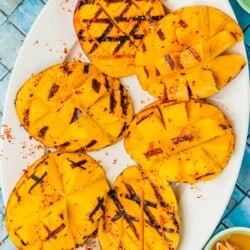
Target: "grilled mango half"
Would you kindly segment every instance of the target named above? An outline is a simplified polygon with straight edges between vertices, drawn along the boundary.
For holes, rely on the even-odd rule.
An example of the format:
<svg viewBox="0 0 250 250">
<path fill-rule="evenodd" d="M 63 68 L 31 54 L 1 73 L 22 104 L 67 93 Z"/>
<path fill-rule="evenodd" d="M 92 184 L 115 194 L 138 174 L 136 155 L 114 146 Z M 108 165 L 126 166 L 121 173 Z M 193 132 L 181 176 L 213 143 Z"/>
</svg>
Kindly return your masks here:
<svg viewBox="0 0 250 250">
<path fill-rule="evenodd" d="M 18 249 L 43 250 L 65 249 L 70 250 L 82 245 L 88 236 L 89 236 L 97 229 L 99 220 L 103 213 L 105 200 L 110 189 L 104 171 L 100 165 L 86 154 L 78 153 L 61 153 L 55 152 L 45 155 L 30 166 L 23 174 L 17 183 L 8 200 L 6 211 L 6 225 L 11 239 Z"/>
<path fill-rule="evenodd" d="M 140 112 L 134 119 L 130 125 L 129 130 L 125 139 L 125 147 L 127 151 L 136 162 L 150 175 L 158 176 L 172 182 L 178 182 L 193 183 L 210 180 L 219 174 L 227 164 L 233 151 L 235 138 L 230 122 L 218 107 L 201 100 L 190 100 L 186 101 L 155 102 Z"/>
<path fill-rule="evenodd" d="M 136 166 L 132 166 L 125 169 L 117 178 L 109 194 L 106 205 L 104 216 L 100 221 L 98 229 L 98 236 L 102 250 L 118 249 L 135 250 L 160 250 L 158 249 L 172 250 L 177 249 L 180 232 L 180 222 L 176 198 L 168 182 L 160 178 L 148 177 Z"/>
<path fill-rule="evenodd" d="M 95 66 L 108 75 L 115 77 L 124 77 L 135 73 L 135 68 L 134 60 L 136 51 L 142 40 L 149 29 L 153 28 L 154 23 L 162 18 L 165 14 L 164 8 L 160 0 L 143 0 L 123 1 L 101 0 L 79 0 L 76 6 L 74 14 L 74 27 L 81 46 L 84 52 Z"/>
<path fill-rule="evenodd" d="M 159 99 L 177 100 L 202 99 L 210 96 L 216 93 L 221 89 L 233 78 L 239 73 L 246 63 L 245 59 L 241 55 L 227 52 L 229 48 L 233 46 L 243 39 L 243 34 L 239 25 L 230 17 L 221 11 L 212 7 L 204 6 L 192 6 L 185 7 L 167 15 L 159 21 L 157 27 L 153 29 L 145 36 L 142 44 L 137 51 L 135 59 L 136 69 L 136 74 L 143 89 L 148 91 L 154 96 Z"/>
<path fill-rule="evenodd" d="M 97 150 L 114 143 L 123 137 L 125 131 L 127 126 L 131 121 L 133 116 L 133 106 L 127 92 L 120 83 L 118 79 L 111 78 L 102 73 L 92 65 L 80 62 L 71 62 L 54 65 L 28 79 L 17 93 L 15 104 L 17 114 L 21 123 L 31 136 L 45 145 L 49 147 L 54 147 L 62 151 L 88 151 Z"/>
</svg>

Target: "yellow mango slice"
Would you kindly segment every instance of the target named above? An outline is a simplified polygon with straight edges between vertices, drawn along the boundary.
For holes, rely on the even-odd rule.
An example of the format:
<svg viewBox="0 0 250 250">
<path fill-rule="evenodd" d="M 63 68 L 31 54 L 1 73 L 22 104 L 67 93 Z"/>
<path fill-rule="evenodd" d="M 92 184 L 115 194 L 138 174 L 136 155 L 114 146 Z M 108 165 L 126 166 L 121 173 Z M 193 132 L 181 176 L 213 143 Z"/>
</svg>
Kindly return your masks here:
<svg viewBox="0 0 250 250">
<path fill-rule="evenodd" d="M 45 69 L 28 79 L 22 86 L 18 92 L 16 98 L 15 105 L 18 117 L 21 123 L 31 136 L 42 143 L 46 146 L 51 147 L 70 152 L 79 150 L 90 151 L 97 150 L 114 143 L 122 138 L 127 125 L 131 122 L 133 115 L 133 108 L 132 103 L 127 91 L 121 84 L 118 79 L 112 78 L 102 73 L 96 68 L 93 65 L 81 62 L 70 62 L 54 65 Z"/>
<path fill-rule="evenodd" d="M 130 125 L 124 141 L 125 149 L 130 155 L 142 168 L 148 175 L 159 176 L 168 181 L 175 182 L 194 183 L 209 180 L 216 177 L 226 166 L 233 152 L 235 136 L 232 130 L 230 122 L 219 108 L 202 100 L 188 100 L 190 101 L 155 102 L 145 108 L 137 114 Z"/>
<path fill-rule="evenodd" d="M 123 249 L 140 250 L 177 249 L 180 236 L 180 221 L 177 202 L 175 196 L 169 183 L 160 178 L 148 177 L 137 166 L 132 166 L 127 168 L 117 177 L 109 194 L 105 210 L 104 216 L 100 221 L 98 231 L 98 237 L 101 245 L 101 249 L 105 250 L 112 249 Z"/>
<path fill-rule="evenodd" d="M 135 73 L 135 65 L 134 60 L 136 51 L 149 29 L 153 28 L 154 24 L 166 14 L 163 6 L 159 0 L 151 0 L 115 1 L 96 0 L 90 1 L 82 0 L 78 0 L 75 10 L 73 24 L 81 47 L 93 64 L 103 72 L 112 77 L 124 77 Z"/>
<path fill-rule="evenodd" d="M 241 69 L 245 66 L 246 62 L 243 56 L 237 54 L 237 61 L 235 54 L 231 54 L 227 51 L 237 43 L 243 40 L 243 33 L 237 22 L 220 10 L 214 8 L 209 6 L 188 6 L 170 13 L 160 20 L 155 28 L 149 31 L 136 53 L 135 60 L 135 72 L 143 89 L 151 93 L 155 97 L 161 100 L 178 100 L 185 101 L 191 99 L 203 99 L 213 95 L 226 85 L 231 79 L 237 76 Z M 226 57 L 223 56 L 227 53 Z"/>
<path fill-rule="evenodd" d="M 26 169 L 24 173 L 18 181 L 8 200 L 5 219 L 8 232 L 12 241 L 18 249 L 31 249 L 35 250 L 50 249 L 73 249 L 83 245 L 85 240 L 97 229 L 99 220 L 103 213 L 103 209 L 106 197 L 109 190 L 109 186 L 104 171 L 101 166 L 88 155 L 80 153 L 61 153 L 55 152 L 43 156 Z"/>
</svg>

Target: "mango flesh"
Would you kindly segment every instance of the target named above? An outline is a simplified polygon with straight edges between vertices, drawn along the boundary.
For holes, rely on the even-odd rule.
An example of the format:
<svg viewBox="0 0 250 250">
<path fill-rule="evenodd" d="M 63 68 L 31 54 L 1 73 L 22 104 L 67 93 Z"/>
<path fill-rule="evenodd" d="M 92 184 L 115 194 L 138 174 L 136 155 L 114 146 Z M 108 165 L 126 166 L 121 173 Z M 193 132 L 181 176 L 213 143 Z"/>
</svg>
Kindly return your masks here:
<svg viewBox="0 0 250 250">
<path fill-rule="evenodd" d="M 177 249 L 180 235 L 180 221 L 177 202 L 174 194 L 169 183 L 162 179 L 146 176 L 140 168 L 136 166 L 132 166 L 125 169 L 116 179 L 110 192 L 105 209 L 104 217 L 100 221 L 98 232 L 98 237 L 101 245 L 101 249 L 106 250 L 110 249 L 151 250 L 165 249 L 172 250 Z"/>
<path fill-rule="evenodd" d="M 83 245 L 85 240 L 97 229 L 99 219 L 103 214 L 103 209 L 106 197 L 109 190 L 109 186 L 104 172 L 100 165 L 87 155 L 79 153 L 61 153 L 55 152 L 43 156 L 29 167 L 20 178 L 9 198 L 6 209 L 6 225 L 10 238 L 18 249 L 46 250 L 59 249 L 74 249 L 79 246 Z"/>
<path fill-rule="evenodd" d="M 131 122 L 133 115 L 133 107 L 129 96 L 125 88 L 120 84 L 119 80 L 107 76 L 94 67 L 93 65 L 81 62 L 69 62 L 55 65 L 45 69 L 28 79 L 22 86 L 17 94 L 15 102 L 16 112 L 21 123 L 31 136 L 46 146 L 50 147 L 54 147 L 60 150 L 71 152 L 80 150 L 85 151 L 90 151 L 97 150 L 114 143 L 120 140 L 123 136 L 127 125 Z"/>
<path fill-rule="evenodd" d="M 221 89 L 232 79 L 239 73 L 246 63 L 244 57 L 240 55 L 227 52 L 230 48 L 243 39 L 243 33 L 239 25 L 230 17 L 221 11 L 212 7 L 206 6 L 189 6 L 178 10 L 167 15 L 159 21 L 155 29 L 151 30 L 145 37 L 142 44 L 137 51 L 135 59 L 136 70 L 136 74 L 143 89 L 148 91 L 155 97 L 162 100 L 178 100 L 201 99 L 206 98 L 216 93 Z"/>
<path fill-rule="evenodd" d="M 73 24 L 81 47 L 92 63 L 103 72 L 112 77 L 123 77 L 131 75 L 135 73 L 135 63 L 134 63 L 136 51 L 142 42 L 143 39 L 148 30 L 153 28 L 155 23 L 165 15 L 165 11 L 161 1 L 157 0 L 110 1 L 100 0 L 87 1 L 85 0 L 79 0 L 75 8 Z"/>
<path fill-rule="evenodd" d="M 129 127 L 128 133 L 124 141 L 125 148 L 132 158 L 145 170 L 148 175 L 158 176 L 168 181 L 175 182 L 193 183 L 210 180 L 222 172 L 229 160 L 233 151 L 235 138 L 230 122 L 220 109 L 213 105 L 201 100 L 191 100 L 189 101 L 155 102 L 137 114 Z"/>
</svg>

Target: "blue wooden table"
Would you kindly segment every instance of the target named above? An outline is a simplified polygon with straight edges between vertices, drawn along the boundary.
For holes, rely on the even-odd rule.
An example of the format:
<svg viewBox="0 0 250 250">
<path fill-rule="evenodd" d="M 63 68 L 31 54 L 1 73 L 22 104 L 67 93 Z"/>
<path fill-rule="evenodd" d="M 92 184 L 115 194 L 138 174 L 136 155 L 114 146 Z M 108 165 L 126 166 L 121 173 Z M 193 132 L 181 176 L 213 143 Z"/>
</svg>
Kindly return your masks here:
<svg viewBox="0 0 250 250">
<path fill-rule="evenodd" d="M 20 47 L 35 19 L 48 0 L 0 0 L 0 125 L 1 125 L 5 95 L 13 66 Z M 250 227 L 250 127 L 249 125 L 248 138 L 245 150 L 244 158 L 242 164 L 240 173 L 232 195 L 223 216 L 214 233 L 222 230 L 222 229 L 234 226 L 245 226 Z M 250 15 L 240 7 L 236 0 L 229 0 L 235 13 L 239 23 L 243 30 L 245 35 L 245 41 L 248 58 L 250 62 Z M 15 250 L 7 234 L 4 224 L 4 206 L 0 190 L 0 249 L 7 250 Z M 249 64 L 248 67 L 250 69 Z"/>
</svg>

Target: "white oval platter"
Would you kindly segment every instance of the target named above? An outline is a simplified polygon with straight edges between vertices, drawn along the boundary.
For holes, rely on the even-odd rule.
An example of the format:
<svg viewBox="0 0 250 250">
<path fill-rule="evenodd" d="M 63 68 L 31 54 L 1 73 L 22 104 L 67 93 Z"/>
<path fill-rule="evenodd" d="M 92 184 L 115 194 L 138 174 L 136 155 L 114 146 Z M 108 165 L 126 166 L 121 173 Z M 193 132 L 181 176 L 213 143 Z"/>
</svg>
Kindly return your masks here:
<svg viewBox="0 0 250 250">
<path fill-rule="evenodd" d="M 0 152 L 1 165 L 0 172 L 2 188 L 5 204 L 16 182 L 26 168 L 45 152 L 43 146 L 29 137 L 27 133 L 20 125 L 15 112 L 14 102 L 17 91 L 26 79 L 32 75 L 49 66 L 66 60 L 77 59 L 88 61 L 79 46 L 73 27 L 72 17 L 76 1 L 60 0 L 50 0 L 43 9 L 33 25 L 21 48 L 12 73 L 7 94 L 3 118 Z M 194 185 L 180 184 L 174 187 L 180 207 L 181 219 L 181 240 L 178 250 L 201 250 L 217 225 L 230 198 L 239 172 L 245 147 L 248 126 L 249 106 L 249 77 L 247 67 L 245 67 L 238 76 L 234 79 L 221 91 L 209 99 L 213 103 L 217 104 L 226 114 L 232 122 L 234 131 L 237 138 L 234 152 L 228 165 L 221 175 L 211 181 Z M 126 167 L 134 163 L 126 153 L 123 147 L 123 140 L 115 145 L 91 154 L 95 159 L 99 160 L 106 170 L 108 179 L 112 183 L 118 174 Z M 227 0 L 169 0 L 166 5 L 171 11 L 187 5 L 208 5 L 216 7 L 235 18 L 234 14 Z M 135 112 L 154 99 L 141 89 L 135 76 L 121 79 L 123 83 L 128 89 L 134 102 Z M 243 42 L 230 49 L 247 57 Z"/>
</svg>

